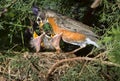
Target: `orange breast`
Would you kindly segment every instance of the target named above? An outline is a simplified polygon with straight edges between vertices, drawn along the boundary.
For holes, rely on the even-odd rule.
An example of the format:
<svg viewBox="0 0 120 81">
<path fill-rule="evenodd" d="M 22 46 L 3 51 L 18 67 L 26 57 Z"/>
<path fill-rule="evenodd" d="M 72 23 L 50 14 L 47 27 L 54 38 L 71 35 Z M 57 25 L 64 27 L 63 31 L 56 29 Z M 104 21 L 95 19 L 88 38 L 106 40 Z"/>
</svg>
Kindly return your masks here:
<svg viewBox="0 0 120 81">
<path fill-rule="evenodd" d="M 53 29 L 53 32 L 56 34 L 58 34 L 62 32 L 62 29 L 59 27 L 58 26 L 55 22 L 55 19 L 51 17 L 49 19 L 48 17 L 49 25 L 50 23 Z"/>
<path fill-rule="evenodd" d="M 62 38 L 68 41 L 81 41 L 85 40 L 86 36 L 82 34 L 73 32 L 67 30 L 63 30 L 63 34 Z"/>
<path fill-rule="evenodd" d="M 48 18 L 48 20 L 52 27 L 55 34 L 60 34 L 62 31 L 63 35 L 62 33 L 62 38 L 67 41 L 81 41 L 85 40 L 86 36 L 83 34 L 78 33 L 76 32 L 72 32 L 59 27 L 55 22 L 55 19 L 53 18 Z"/>
</svg>

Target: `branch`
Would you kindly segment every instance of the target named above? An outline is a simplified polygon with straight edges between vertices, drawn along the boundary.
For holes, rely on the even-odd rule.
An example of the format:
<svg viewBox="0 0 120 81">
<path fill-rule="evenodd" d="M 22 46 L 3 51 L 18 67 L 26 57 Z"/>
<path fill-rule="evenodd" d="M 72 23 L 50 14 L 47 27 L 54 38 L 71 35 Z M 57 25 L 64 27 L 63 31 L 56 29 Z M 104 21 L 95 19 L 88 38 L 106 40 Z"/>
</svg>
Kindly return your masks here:
<svg viewBox="0 0 120 81">
<path fill-rule="evenodd" d="M 99 62 L 106 65 L 113 66 L 120 67 L 120 65 L 118 64 L 113 63 L 108 61 L 102 61 L 98 59 L 86 57 L 76 57 L 74 58 L 64 59 L 57 62 L 48 70 L 48 75 L 47 73 L 46 79 L 49 80 L 49 77 L 51 74 L 55 69 L 57 67 L 61 64 L 65 62 L 72 61 L 80 60 L 93 61 Z"/>
</svg>

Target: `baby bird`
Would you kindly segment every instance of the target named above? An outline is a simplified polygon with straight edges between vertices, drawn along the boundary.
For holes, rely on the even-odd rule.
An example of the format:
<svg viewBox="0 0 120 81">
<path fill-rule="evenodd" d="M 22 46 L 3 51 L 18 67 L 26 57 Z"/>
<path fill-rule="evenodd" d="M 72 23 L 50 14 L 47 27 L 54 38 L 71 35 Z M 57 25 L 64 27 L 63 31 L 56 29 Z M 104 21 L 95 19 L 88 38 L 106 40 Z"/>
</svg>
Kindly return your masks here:
<svg viewBox="0 0 120 81">
<path fill-rule="evenodd" d="M 33 35 L 31 41 L 30 40 L 31 47 L 34 47 L 36 51 L 37 54 L 40 50 L 41 48 L 41 47 L 47 50 L 47 49 L 51 50 L 55 50 L 56 48 L 56 51 L 59 47 L 60 48 L 58 43 L 59 43 L 61 36 L 61 34 L 56 35 L 53 37 L 51 37 L 42 30 L 41 30 L 37 27 L 35 23 L 33 25 Z M 43 31 L 43 32 L 42 33 L 42 31 Z M 58 52 L 59 52 L 59 51 L 58 50 Z"/>
</svg>

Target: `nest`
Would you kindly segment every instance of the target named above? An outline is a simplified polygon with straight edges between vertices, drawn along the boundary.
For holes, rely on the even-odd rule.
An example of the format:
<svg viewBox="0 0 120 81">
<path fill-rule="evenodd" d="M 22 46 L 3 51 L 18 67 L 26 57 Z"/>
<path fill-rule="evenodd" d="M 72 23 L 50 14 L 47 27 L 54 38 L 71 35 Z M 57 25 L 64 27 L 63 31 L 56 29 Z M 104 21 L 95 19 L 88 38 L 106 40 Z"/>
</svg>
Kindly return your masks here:
<svg viewBox="0 0 120 81">
<path fill-rule="evenodd" d="M 45 81 L 50 79 L 51 75 L 53 75 L 57 73 L 58 74 L 57 76 L 61 75 L 61 73 L 64 73 L 65 69 L 64 67 L 71 67 L 67 64 L 66 64 L 63 66 L 59 67 L 60 69 L 56 71 L 57 70 L 53 69 L 51 71 L 53 70 L 53 72 L 48 73 L 48 72 L 50 69 L 54 64 L 55 63 L 60 61 L 61 60 L 71 58 L 77 57 L 73 54 L 67 54 L 63 53 L 57 54 L 53 52 L 44 52 L 36 53 L 32 53 L 24 52 L 26 53 L 14 52 L 11 52 L 7 53 L 1 53 L 0 55 L 4 57 L 5 58 L 0 58 L 4 61 L 0 62 L 1 66 L 0 64 L 0 78 L 4 79 L 5 80 L 18 80 L 23 81 L 23 80 L 27 81 L 36 80 Z M 36 78 L 37 79 L 32 79 L 35 78 L 36 76 Z M 8 55 L 7 56 L 7 57 L 4 56 Z M 56 68 L 55 66 L 54 68 Z"/>
<path fill-rule="evenodd" d="M 86 73 L 89 71 L 83 72 L 83 70 L 86 65 L 89 66 L 89 64 L 95 67 L 96 67 L 96 61 L 99 64 L 103 64 L 111 66 L 115 66 L 120 67 L 119 65 L 106 61 L 105 61 L 102 59 L 106 56 L 105 55 L 104 53 L 100 54 L 93 58 L 87 57 L 76 57 L 74 54 L 64 53 L 57 54 L 53 52 L 49 52 L 31 53 L 27 52 L 23 53 L 17 52 L 11 52 L 7 53 L 0 53 L 1 58 L 0 59 L 0 78 L 4 81 L 10 80 L 13 81 L 46 81 L 59 81 L 60 77 L 65 74 L 68 70 L 69 68 L 76 67 L 77 64 L 78 66 L 78 70 L 80 70 L 79 75 L 81 75 L 81 73 Z M 98 71 L 97 69 L 96 71 Z M 99 58 L 101 59 L 98 59 Z"/>
<path fill-rule="evenodd" d="M 75 65 L 71 63 L 71 64 L 69 63 L 71 62 L 61 63 L 57 65 L 53 65 L 60 61 L 64 59 L 73 58 L 77 57 L 73 54 L 62 53 L 58 54 L 53 52 L 44 52 L 42 53 L 34 54 L 34 57 L 39 57 L 39 61 L 38 64 L 40 67 L 39 73 L 39 77 L 41 81 L 57 81 L 59 79 L 60 75 L 65 73 L 66 69 L 70 67 L 71 66 L 69 65 Z"/>
</svg>

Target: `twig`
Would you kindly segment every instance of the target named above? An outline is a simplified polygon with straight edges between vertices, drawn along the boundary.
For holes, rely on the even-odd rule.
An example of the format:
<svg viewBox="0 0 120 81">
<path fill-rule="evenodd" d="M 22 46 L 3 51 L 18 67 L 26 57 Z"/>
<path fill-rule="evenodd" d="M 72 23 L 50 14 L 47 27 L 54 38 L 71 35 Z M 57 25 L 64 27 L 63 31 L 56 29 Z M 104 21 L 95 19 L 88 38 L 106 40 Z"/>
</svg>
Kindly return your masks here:
<svg viewBox="0 0 120 81">
<path fill-rule="evenodd" d="M 83 66 L 79 74 L 79 76 L 80 76 L 85 68 L 85 67 L 88 62 L 89 61 L 86 61 Z M 107 53 L 105 52 L 107 51 L 103 52 L 94 57 L 95 58 L 97 58 L 104 55 L 105 54 Z M 90 55 L 88 53 L 88 55 L 86 57 Z"/>
<path fill-rule="evenodd" d="M 80 47 L 70 52 L 68 52 L 66 53 L 73 54 L 78 51 L 84 48 L 85 47 Z"/>
<path fill-rule="evenodd" d="M 102 0 L 94 0 L 94 1 L 91 6 L 91 8 L 95 9 L 96 8 L 98 7 L 101 1 Z"/>
<path fill-rule="evenodd" d="M 76 57 L 74 58 L 64 59 L 57 62 L 48 70 L 48 73 L 46 77 L 47 81 L 49 80 L 49 77 L 51 74 L 55 69 L 57 67 L 61 64 L 65 62 L 78 60 L 82 60 L 93 61 L 99 62 L 103 64 L 110 65 L 108 66 L 113 66 L 120 67 L 120 65 L 118 64 L 107 61 L 102 61 L 98 59 L 86 57 Z"/>
<path fill-rule="evenodd" d="M 30 63 L 30 64 L 35 71 L 36 69 L 36 72 L 39 72 L 40 71 L 38 67 L 27 57 L 26 58 Z"/>
<path fill-rule="evenodd" d="M 8 52 L 12 50 L 19 45 L 17 44 L 14 45 L 14 46 L 7 51 Z"/>
<path fill-rule="evenodd" d="M 103 52 L 94 57 L 95 58 L 97 58 L 106 54 L 108 52 L 106 51 L 104 52 Z"/>
<path fill-rule="evenodd" d="M 12 78 L 17 78 L 17 76 L 13 74 L 8 74 L 10 73 L 0 71 L 0 75 L 10 76 Z"/>
<path fill-rule="evenodd" d="M 89 61 L 86 61 L 83 66 L 79 74 L 79 76 L 80 76 L 85 68 L 85 67 L 88 62 Z"/>
</svg>

